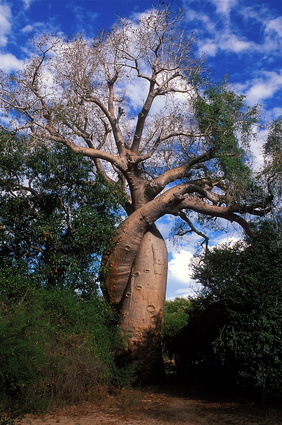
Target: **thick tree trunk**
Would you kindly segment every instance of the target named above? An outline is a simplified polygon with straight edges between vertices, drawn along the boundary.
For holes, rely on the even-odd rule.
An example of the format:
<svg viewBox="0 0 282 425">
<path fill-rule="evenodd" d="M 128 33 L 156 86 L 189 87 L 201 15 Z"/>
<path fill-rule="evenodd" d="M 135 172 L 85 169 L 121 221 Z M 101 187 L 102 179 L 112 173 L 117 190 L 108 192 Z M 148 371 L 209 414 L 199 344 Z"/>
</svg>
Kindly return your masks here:
<svg viewBox="0 0 282 425">
<path fill-rule="evenodd" d="M 133 263 L 128 284 L 119 306 L 119 325 L 125 338 L 126 346 L 125 353 L 122 353 L 122 361 L 128 363 L 136 362 L 137 369 L 139 373 L 139 377 L 142 382 L 157 381 L 164 377 L 164 370 L 161 349 L 161 331 L 165 299 L 168 262 L 166 244 L 156 226 L 152 224 L 146 232 L 142 240 L 140 247 Z"/>
<path fill-rule="evenodd" d="M 139 208 L 128 217 L 117 230 L 112 242 L 112 246 L 105 255 L 101 275 L 101 282 L 102 288 L 111 305 L 116 309 L 119 319 L 119 325 L 126 341 L 126 348 L 120 357 L 121 363 L 126 364 L 136 361 L 140 379 L 144 382 L 158 380 L 164 376 L 164 371 L 161 350 L 161 330 L 165 298 L 168 263 L 166 245 L 154 222 L 172 208 L 180 203 L 187 186 L 183 184 L 177 192 L 169 190 L 155 199 Z"/>
</svg>

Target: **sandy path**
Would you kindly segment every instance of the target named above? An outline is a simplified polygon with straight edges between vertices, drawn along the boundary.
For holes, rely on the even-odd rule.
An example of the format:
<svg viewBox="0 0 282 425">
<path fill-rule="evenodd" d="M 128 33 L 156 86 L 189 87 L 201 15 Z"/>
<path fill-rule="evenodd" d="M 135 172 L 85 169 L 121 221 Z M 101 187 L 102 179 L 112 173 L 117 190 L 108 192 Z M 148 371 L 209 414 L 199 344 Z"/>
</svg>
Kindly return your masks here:
<svg viewBox="0 0 282 425">
<path fill-rule="evenodd" d="M 181 396 L 176 396 L 160 393 L 133 391 L 122 391 L 121 394 L 115 397 L 109 397 L 105 402 L 98 405 L 90 405 L 74 406 L 63 409 L 57 410 L 40 418 L 30 416 L 23 421 L 21 425 L 119 425 L 250 425 L 282 425 L 282 410 L 273 408 L 260 407 L 251 403 L 219 402 L 188 398 Z"/>
</svg>

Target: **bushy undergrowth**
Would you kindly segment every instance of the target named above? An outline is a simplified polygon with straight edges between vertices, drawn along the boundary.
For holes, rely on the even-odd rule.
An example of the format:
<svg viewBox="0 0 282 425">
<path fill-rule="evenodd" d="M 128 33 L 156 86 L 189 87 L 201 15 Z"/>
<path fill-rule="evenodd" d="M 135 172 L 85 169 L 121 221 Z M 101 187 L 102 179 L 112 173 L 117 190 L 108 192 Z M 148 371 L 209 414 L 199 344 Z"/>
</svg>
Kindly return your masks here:
<svg viewBox="0 0 282 425">
<path fill-rule="evenodd" d="M 86 400 L 94 400 L 105 394 L 106 387 L 113 384 L 120 385 L 126 384 L 127 377 L 115 367 L 114 356 L 115 350 L 122 342 L 113 323 L 113 318 L 109 308 L 103 299 L 97 296 L 84 299 L 72 291 L 64 289 L 48 290 L 44 289 L 29 291 L 29 299 L 12 306 L 2 303 L 1 307 L 0 328 L 0 420 L 2 414 L 2 425 L 6 422 L 6 418 L 15 419 L 28 412 L 40 412 L 45 411 L 53 404 L 77 403 Z"/>
<path fill-rule="evenodd" d="M 282 401 L 282 355 L 281 350 L 282 328 L 282 287 L 281 266 L 282 256 L 281 233 L 276 231 L 266 223 L 262 223 L 253 242 L 248 244 L 238 243 L 232 246 L 226 245 L 212 250 L 202 257 L 200 262 L 196 264 L 194 276 L 202 283 L 203 289 L 199 297 L 192 302 L 187 324 L 175 337 L 170 344 L 179 372 L 188 384 L 195 383 L 199 388 L 218 389 L 225 392 L 230 391 L 267 402 Z"/>
<path fill-rule="evenodd" d="M 177 298 L 174 300 L 168 300 L 165 302 L 164 317 L 164 321 L 162 329 L 162 349 L 164 358 L 172 359 L 173 355 L 173 342 L 175 338 L 187 323 L 189 316 L 189 312 L 192 307 L 192 303 L 190 300 L 183 298 Z"/>
</svg>

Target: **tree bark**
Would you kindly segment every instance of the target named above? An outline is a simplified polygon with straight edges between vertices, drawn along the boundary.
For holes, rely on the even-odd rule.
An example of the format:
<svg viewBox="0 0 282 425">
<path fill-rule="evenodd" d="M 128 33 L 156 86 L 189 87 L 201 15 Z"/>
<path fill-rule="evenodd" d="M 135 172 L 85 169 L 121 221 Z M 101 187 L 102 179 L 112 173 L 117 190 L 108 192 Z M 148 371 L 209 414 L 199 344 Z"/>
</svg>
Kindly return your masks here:
<svg viewBox="0 0 282 425">
<path fill-rule="evenodd" d="M 119 318 L 118 321 L 120 328 L 125 340 L 125 349 L 118 358 L 122 365 L 136 363 L 138 381 L 144 382 L 157 382 L 164 378 L 164 369 L 161 348 L 161 330 L 162 324 L 166 290 L 168 258 L 165 241 L 155 225 L 151 225 L 144 235 L 139 249 L 133 263 L 128 283 L 118 307 Z"/>
</svg>

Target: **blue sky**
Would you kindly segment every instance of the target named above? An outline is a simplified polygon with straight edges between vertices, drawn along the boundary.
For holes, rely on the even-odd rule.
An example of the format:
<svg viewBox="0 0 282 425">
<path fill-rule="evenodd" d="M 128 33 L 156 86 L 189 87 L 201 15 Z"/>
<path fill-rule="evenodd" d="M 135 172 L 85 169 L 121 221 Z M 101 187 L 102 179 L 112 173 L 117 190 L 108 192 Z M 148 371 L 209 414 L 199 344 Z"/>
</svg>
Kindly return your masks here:
<svg viewBox="0 0 282 425">
<path fill-rule="evenodd" d="M 176 8 L 183 8 L 185 16 L 184 26 L 189 33 L 193 31 L 196 38 L 195 51 L 197 55 L 205 54 L 208 67 L 214 80 L 218 80 L 227 74 L 234 85 L 235 90 L 245 95 L 249 104 L 258 103 L 262 105 L 262 111 L 265 119 L 270 121 L 282 114 L 282 0 L 173 0 L 172 5 Z M 95 36 L 102 28 L 107 30 L 115 21 L 117 17 L 129 17 L 134 13 L 143 12 L 159 2 L 148 0 L 0 0 L 0 69 L 7 72 L 19 70 L 31 53 L 29 39 L 43 33 L 63 33 L 71 36 L 77 33 L 84 33 L 86 37 Z M 170 264 L 167 297 L 184 296 L 190 294 L 188 263 L 197 245 L 198 238 L 193 236 L 177 247 L 168 240 Z M 166 238 L 169 236 L 170 218 L 160 223 L 160 228 Z M 259 141 L 253 148 L 257 161 L 257 166 L 261 164 L 260 145 Z M 215 234 L 213 244 L 225 240 L 227 234 Z M 228 228 L 228 235 L 234 238 L 238 237 L 234 229 Z M 260 138 L 264 136 L 262 131 Z"/>
</svg>

